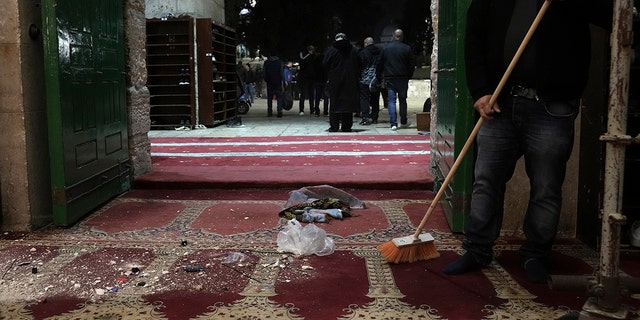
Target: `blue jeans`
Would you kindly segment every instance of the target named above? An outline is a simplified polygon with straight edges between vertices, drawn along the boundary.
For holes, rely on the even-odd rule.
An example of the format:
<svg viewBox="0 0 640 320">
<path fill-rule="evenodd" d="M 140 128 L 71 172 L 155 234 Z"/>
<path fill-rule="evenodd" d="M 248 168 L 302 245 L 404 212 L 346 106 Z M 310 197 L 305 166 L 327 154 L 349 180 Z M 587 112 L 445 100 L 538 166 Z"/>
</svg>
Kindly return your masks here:
<svg viewBox="0 0 640 320">
<path fill-rule="evenodd" d="M 565 176 L 566 164 L 572 151 L 574 136 L 574 121 L 578 113 L 578 101 L 549 103 L 517 97 L 507 99 L 500 104 L 502 112 L 490 120 L 486 120 L 478 133 L 476 140 L 477 151 L 469 223 L 466 228 L 466 238 L 463 247 L 472 253 L 479 262 L 487 265 L 493 257 L 493 246 L 500 234 L 504 211 L 504 197 L 506 185 L 512 176 L 518 159 L 524 157 L 526 171 L 530 184 L 530 196 L 523 224 L 526 240 L 520 249 L 520 254 L 526 258 L 546 258 L 549 254 L 555 238 L 562 204 L 562 187 Z"/>
<path fill-rule="evenodd" d="M 245 91 L 247 96 L 246 97 L 249 102 L 254 103 L 255 89 L 255 85 L 254 83 L 250 83 L 245 85 Z"/>
<path fill-rule="evenodd" d="M 386 79 L 386 85 L 388 96 L 388 107 L 390 118 L 390 126 L 393 127 L 398 125 L 397 118 L 396 101 L 396 97 L 399 103 L 399 108 L 400 124 L 407 124 L 407 101 L 408 83 L 408 79 Z"/>
</svg>

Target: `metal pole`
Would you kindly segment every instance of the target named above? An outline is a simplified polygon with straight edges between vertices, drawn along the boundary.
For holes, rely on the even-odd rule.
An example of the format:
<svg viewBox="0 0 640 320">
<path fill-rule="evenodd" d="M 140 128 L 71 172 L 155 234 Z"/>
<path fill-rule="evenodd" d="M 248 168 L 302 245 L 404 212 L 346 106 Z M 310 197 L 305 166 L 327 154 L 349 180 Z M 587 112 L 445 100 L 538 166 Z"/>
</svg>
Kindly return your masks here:
<svg viewBox="0 0 640 320">
<path fill-rule="evenodd" d="M 599 270 L 597 276 L 597 283 L 592 292 L 593 296 L 583 307 L 584 312 L 610 317 L 614 319 L 625 319 L 628 311 L 620 302 L 621 298 L 621 286 L 619 274 L 619 260 L 621 227 L 626 221 L 626 217 L 621 214 L 623 200 L 622 198 L 624 171 L 625 149 L 631 137 L 626 136 L 629 82 L 632 51 L 633 31 L 633 0 L 616 0 L 614 4 L 613 27 L 611 37 L 611 65 L 609 89 L 608 124 L 607 133 L 602 136 L 601 140 L 606 142 L 606 151 L 604 185 L 604 194 L 602 212 L 602 222 Z"/>
</svg>

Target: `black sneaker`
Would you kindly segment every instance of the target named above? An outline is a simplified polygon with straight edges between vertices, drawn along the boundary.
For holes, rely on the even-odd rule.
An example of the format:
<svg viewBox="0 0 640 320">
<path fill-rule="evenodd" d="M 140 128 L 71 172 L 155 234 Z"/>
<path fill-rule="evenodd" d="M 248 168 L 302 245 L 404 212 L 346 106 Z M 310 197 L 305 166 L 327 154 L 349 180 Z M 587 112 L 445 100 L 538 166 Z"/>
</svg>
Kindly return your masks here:
<svg viewBox="0 0 640 320">
<path fill-rule="evenodd" d="M 283 113 L 282 112 L 278 112 L 277 114 L 277 118 L 282 118 L 283 117 Z"/>
<path fill-rule="evenodd" d="M 549 278 L 548 266 L 548 262 L 544 259 L 534 258 L 528 258 L 524 263 L 524 267 L 526 276 L 529 281 L 535 283 L 547 283 Z"/>
</svg>

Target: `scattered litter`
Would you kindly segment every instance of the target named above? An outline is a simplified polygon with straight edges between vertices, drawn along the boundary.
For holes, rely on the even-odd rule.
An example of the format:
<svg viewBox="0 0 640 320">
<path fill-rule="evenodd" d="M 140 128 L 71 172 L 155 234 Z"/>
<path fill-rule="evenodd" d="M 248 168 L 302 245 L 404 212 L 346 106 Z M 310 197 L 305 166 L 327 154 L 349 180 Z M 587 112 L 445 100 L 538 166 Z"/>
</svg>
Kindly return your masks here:
<svg viewBox="0 0 640 320">
<path fill-rule="evenodd" d="M 249 257 L 245 254 L 240 252 L 230 252 L 226 254 L 225 254 L 224 258 L 222 262 L 224 264 L 241 264 L 246 261 Z"/>
<path fill-rule="evenodd" d="M 334 240 L 326 236 L 326 232 L 314 224 L 309 224 L 303 227 L 298 220 L 292 219 L 294 220 L 288 220 L 284 230 L 280 231 L 277 237 L 278 252 L 290 252 L 300 256 L 315 254 L 319 256 L 331 255 L 335 250 Z"/>
<path fill-rule="evenodd" d="M 183 269 L 184 271 L 189 272 L 200 272 L 204 271 L 204 267 L 200 266 L 185 266 Z"/>
<path fill-rule="evenodd" d="M 342 219 L 345 217 L 351 217 L 351 209 L 362 209 L 366 207 L 364 202 L 349 194 L 341 190 L 328 185 L 319 185 L 321 186 L 306 187 L 291 192 L 288 200 L 283 209 L 279 212 L 279 216 L 288 219 L 296 219 L 303 222 L 326 222 L 331 219 Z M 311 211 L 311 209 L 320 210 L 332 210 L 323 212 L 324 218 L 320 216 L 318 211 Z"/>
</svg>

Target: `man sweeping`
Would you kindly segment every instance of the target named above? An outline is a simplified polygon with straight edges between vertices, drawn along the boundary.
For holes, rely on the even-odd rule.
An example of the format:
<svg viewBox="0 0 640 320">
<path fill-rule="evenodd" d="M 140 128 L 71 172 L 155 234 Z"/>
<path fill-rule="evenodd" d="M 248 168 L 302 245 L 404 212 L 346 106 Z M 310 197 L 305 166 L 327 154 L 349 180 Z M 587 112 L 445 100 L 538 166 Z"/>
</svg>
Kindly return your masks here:
<svg viewBox="0 0 640 320">
<path fill-rule="evenodd" d="M 613 4 L 611 0 L 554 0 L 520 58 L 504 88 L 494 104 L 489 103 L 492 94 L 544 0 L 472 0 L 468 11 L 465 44 L 465 59 L 468 85 L 477 112 L 485 120 L 477 135 L 475 169 L 469 221 L 465 231 L 466 238 L 463 244 L 466 253 L 443 268 L 444 274 L 455 275 L 475 271 L 489 265 L 493 259 L 493 247 L 500 234 L 504 211 L 505 186 L 512 176 L 518 159 L 524 157 L 526 171 L 529 178 L 531 191 L 523 226 L 526 239 L 520 249 L 524 269 L 528 280 L 537 283 L 544 283 L 548 280 L 549 257 L 556 235 L 562 203 L 562 189 L 567 163 L 571 154 L 574 138 L 574 122 L 579 112 L 581 95 L 587 83 L 590 58 L 590 23 L 610 30 Z"/>
</svg>

